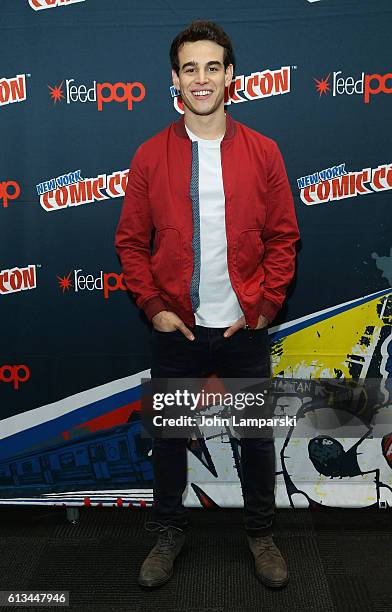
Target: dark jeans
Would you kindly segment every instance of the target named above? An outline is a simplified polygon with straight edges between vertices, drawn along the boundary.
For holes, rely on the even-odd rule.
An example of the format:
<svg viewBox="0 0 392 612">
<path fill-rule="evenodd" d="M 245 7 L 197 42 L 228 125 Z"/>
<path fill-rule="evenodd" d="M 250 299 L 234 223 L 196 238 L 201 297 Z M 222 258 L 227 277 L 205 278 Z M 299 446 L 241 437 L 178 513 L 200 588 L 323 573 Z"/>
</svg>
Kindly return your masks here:
<svg viewBox="0 0 392 612">
<path fill-rule="evenodd" d="M 228 328 L 211 328 L 196 326 L 190 329 L 195 337 L 193 341 L 188 340 L 180 331 L 168 332 L 152 331 L 152 357 L 151 378 L 201 378 L 213 372 L 223 378 L 270 378 L 270 365 L 269 342 L 267 329 L 253 330 L 240 329 L 229 338 L 224 338 L 223 333 Z M 275 451 L 274 440 L 272 436 L 264 438 L 241 438 L 241 449 L 242 490 L 244 503 L 244 524 L 247 534 L 255 536 L 271 534 L 275 508 Z M 150 520 L 165 526 L 169 525 L 186 529 L 189 524 L 189 510 L 183 506 L 182 499 L 187 483 L 187 438 L 153 438 L 154 505 Z"/>
</svg>

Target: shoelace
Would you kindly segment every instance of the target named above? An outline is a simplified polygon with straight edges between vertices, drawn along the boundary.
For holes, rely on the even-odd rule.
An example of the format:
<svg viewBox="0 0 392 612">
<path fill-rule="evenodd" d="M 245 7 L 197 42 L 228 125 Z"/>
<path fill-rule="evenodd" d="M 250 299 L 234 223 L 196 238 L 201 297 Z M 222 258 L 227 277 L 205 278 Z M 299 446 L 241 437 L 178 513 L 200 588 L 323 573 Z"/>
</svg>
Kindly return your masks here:
<svg viewBox="0 0 392 612">
<path fill-rule="evenodd" d="M 159 535 L 154 554 L 163 553 L 170 553 L 175 543 L 174 535 L 176 530 L 181 533 L 184 531 L 182 529 L 174 526 L 169 525 L 165 525 L 157 521 L 151 521 L 147 523 L 146 522 L 145 527 L 147 531 L 159 531 Z"/>
<path fill-rule="evenodd" d="M 169 529 L 175 529 L 181 532 L 183 532 L 184 531 L 180 528 L 176 526 L 172 525 L 166 525 L 158 521 L 149 521 L 145 523 L 145 529 L 152 532 L 157 531 L 165 531 Z"/>
<path fill-rule="evenodd" d="M 163 553 L 170 553 L 172 550 L 175 544 L 173 531 L 169 530 L 165 530 L 164 533 L 160 534 L 158 540 L 156 547 L 156 552 Z"/>
<path fill-rule="evenodd" d="M 269 551 L 275 554 L 275 556 L 279 557 L 281 556 L 279 551 L 277 550 L 276 546 L 273 542 L 269 540 L 263 541 L 263 539 L 261 538 L 255 538 L 257 544 L 261 544 L 262 545 L 262 549 L 258 552 L 257 556 L 258 560 L 266 551 Z"/>
</svg>

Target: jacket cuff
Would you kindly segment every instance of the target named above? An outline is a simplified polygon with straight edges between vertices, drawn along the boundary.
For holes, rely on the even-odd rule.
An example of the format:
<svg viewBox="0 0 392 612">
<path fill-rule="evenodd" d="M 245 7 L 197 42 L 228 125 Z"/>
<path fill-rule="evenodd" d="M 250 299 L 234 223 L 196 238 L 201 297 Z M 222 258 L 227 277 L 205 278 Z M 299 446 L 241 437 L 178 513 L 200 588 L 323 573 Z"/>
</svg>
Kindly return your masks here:
<svg viewBox="0 0 392 612">
<path fill-rule="evenodd" d="M 154 316 L 163 310 L 167 310 L 167 306 L 160 296 L 154 296 L 154 297 L 147 299 L 142 306 L 142 310 L 143 309 L 148 319 L 151 321 Z"/>
<path fill-rule="evenodd" d="M 273 302 L 267 299 L 263 298 L 260 303 L 259 306 L 259 315 L 261 314 L 266 317 L 269 321 L 270 324 L 275 318 L 279 310 L 280 310 L 280 306 Z"/>
</svg>

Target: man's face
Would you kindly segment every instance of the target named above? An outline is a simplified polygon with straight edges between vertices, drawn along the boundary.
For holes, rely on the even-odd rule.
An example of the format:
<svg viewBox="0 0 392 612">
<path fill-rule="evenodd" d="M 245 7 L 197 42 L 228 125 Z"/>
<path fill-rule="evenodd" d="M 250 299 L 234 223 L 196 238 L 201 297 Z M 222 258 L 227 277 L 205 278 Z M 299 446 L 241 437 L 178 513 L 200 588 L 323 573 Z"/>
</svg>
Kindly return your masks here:
<svg viewBox="0 0 392 612">
<path fill-rule="evenodd" d="M 204 40 L 184 43 L 178 52 L 179 66 L 179 75 L 172 69 L 173 84 L 181 92 L 181 96 L 186 109 L 197 115 L 209 115 L 224 107 L 224 97 L 225 87 L 231 83 L 233 76 L 233 67 L 231 63 L 225 71 L 223 62 L 224 48 L 212 41 Z"/>
</svg>

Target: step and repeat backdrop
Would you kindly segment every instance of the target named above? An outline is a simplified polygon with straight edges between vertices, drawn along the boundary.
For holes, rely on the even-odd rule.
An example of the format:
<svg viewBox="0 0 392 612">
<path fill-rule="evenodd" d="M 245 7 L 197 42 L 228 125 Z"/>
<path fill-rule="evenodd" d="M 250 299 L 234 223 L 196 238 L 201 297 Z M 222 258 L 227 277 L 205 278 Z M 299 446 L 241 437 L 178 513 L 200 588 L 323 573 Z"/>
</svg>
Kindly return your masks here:
<svg viewBox="0 0 392 612">
<path fill-rule="evenodd" d="M 113 244 L 132 157 L 139 144 L 180 117 L 183 103 L 172 88 L 169 49 L 174 36 L 195 18 L 210 19 L 222 25 L 232 39 L 237 61 L 236 74 L 225 96 L 226 113 L 276 141 L 285 160 L 301 232 L 296 275 L 284 307 L 269 329 L 274 377 L 337 381 L 358 379 L 382 381 L 384 417 L 392 412 L 387 400 L 392 376 L 392 320 L 391 143 L 392 73 L 390 28 L 392 9 L 389 0 L 271 0 L 204 3 L 109 0 L 0 0 L 0 229 L 0 503 L 141 506 L 152 505 L 151 441 L 140 434 L 141 378 L 149 378 L 151 325 L 127 292 Z M 392 426 L 375 430 L 364 391 L 334 407 L 330 388 L 312 410 L 349 412 L 356 425 L 355 437 L 342 437 L 338 428 L 310 439 L 305 434 L 309 413 L 305 386 L 300 393 L 283 392 L 278 402 L 298 420 L 277 439 L 277 506 L 392 506 Z M 186 506 L 242 506 L 240 450 L 228 431 L 188 449 L 189 469 Z"/>
</svg>

